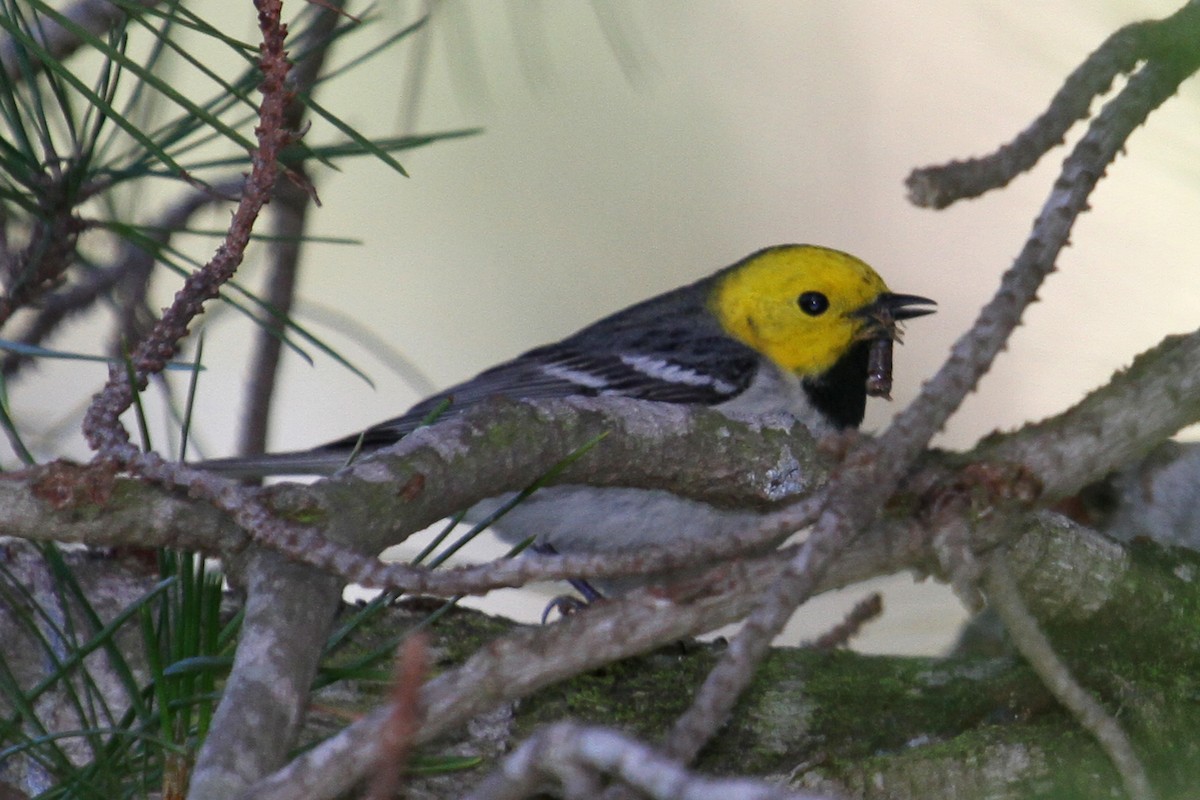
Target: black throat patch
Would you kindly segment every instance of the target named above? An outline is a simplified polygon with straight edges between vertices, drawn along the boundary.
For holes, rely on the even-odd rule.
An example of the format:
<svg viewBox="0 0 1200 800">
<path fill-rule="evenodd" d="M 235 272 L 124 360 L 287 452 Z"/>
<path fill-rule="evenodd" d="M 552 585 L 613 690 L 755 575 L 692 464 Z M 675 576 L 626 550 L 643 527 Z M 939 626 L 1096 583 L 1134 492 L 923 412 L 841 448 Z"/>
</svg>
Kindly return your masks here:
<svg viewBox="0 0 1200 800">
<path fill-rule="evenodd" d="M 855 428 L 861 424 L 865 413 L 866 399 L 866 381 L 868 369 L 869 341 L 859 341 L 824 374 L 816 378 L 803 380 L 802 384 L 808 398 L 815 408 L 819 411 L 838 429 Z"/>
</svg>

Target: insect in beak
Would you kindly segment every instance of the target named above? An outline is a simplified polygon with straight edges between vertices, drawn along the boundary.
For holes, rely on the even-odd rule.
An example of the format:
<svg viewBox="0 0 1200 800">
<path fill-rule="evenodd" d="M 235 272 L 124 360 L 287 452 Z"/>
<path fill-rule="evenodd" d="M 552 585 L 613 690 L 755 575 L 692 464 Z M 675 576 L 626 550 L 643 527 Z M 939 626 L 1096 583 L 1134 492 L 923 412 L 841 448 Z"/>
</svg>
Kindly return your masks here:
<svg viewBox="0 0 1200 800">
<path fill-rule="evenodd" d="M 866 390 L 868 395 L 890 399 L 892 384 L 893 344 L 901 340 L 898 322 L 934 313 L 935 309 L 912 307 L 922 305 L 936 305 L 936 301 L 914 295 L 883 293 L 872 303 L 856 311 L 851 315 L 863 319 L 866 323 L 858 338 L 869 340 L 868 363 Z"/>
</svg>

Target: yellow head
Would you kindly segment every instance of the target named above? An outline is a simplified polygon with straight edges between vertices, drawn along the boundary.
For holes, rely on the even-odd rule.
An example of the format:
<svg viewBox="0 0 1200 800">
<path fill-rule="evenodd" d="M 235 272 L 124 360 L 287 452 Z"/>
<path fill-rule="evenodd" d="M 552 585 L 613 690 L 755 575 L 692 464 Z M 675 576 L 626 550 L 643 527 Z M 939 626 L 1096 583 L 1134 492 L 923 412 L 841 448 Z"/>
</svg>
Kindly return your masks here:
<svg viewBox="0 0 1200 800">
<path fill-rule="evenodd" d="M 728 333 L 800 378 L 825 374 L 857 341 L 872 335 L 872 316 L 864 311 L 880 301 L 887 307 L 887 298 L 924 299 L 893 295 L 878 274 L 863 261 L 840 251 L 809 245 L 784 245 L 760 251 L 718 274 L 709 299 L 710 307 Z M 916 313 L 907 313 L 894 316 L 899 320 Z"/>
</svg>

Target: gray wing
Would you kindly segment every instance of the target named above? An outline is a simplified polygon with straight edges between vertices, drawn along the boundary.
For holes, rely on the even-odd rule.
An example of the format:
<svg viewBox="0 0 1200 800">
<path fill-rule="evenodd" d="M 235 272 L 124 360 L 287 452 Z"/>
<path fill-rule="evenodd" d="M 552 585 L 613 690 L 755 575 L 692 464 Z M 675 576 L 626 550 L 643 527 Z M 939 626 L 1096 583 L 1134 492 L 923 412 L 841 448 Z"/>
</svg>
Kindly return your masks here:
<svg viewBox="0 0 1200 800">
<path fill-rule="evenodd" d="M 535 349 L 418 403 L 402 415 L 375 425 L 365 431 L 309 450 L 203 462 L 202 467 L 232 475 L 251 476 L 270 474 L 329 474 L 342 466 L 357 446 L 367 451 L 392 444 L 422 425 L 459 414 L 490 398 L 549 399 L 577 396 L 621 396 L 660 402 L 711 405 L 730 400 L 749 386 L 760 363 L 755 352 L 724 334 L 702 305 L 688 302 L 684 293 L 698 291 L 697 284 L 656 297 L 604 319 L 559 342 Z"/>
<path fill-rule="evenodd" d="M 638 353 L 604 352 L 591 349 L 581 350 L 565 342 L 536 349 L 514 360 L 490 369 L 472 379 L 422 401 L 403 415 L 376 425 L 359 434 L 343 438 L 319 448 L 343 450 L 354 447 L 361 440 L 364 447 L 387 446 L 423 424 L 461 413 L 490 398 L 505 397 L 512 399 L 552 399 L 576 396 L 621 396 L 660 402 L 711 405 L 731 399 L 747 387 L 757 366 L 757 359 L 738 345 L 726 352 L 724 370 L 701 372 L 685 361 L 650 357 Z M 705 368 L 711 368 L 719 343 L 714 343 Z"/>
</svg>

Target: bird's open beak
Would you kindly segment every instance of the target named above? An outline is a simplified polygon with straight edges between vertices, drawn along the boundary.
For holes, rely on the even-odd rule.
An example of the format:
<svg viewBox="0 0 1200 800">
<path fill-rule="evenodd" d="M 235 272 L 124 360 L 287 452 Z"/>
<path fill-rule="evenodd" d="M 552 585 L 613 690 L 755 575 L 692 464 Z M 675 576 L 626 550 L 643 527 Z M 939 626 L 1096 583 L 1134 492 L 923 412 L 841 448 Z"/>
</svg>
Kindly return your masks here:
<svg viewBox="0 0 1200 800">
<path fill-rule="evenodd" d="M 921 296 L 902 294 L 885 293 L 872 305 L 881 306 L 891 312 L 892 318 L 899 321 L 918 317 L 934 313 L 936 309 L 930 308 L 910 308 L 915 305 L 925 305 L 936 306 L 936 302 L 930 299 Z"/>
<path fill-rule="evenodd" d="M 877 338 L 881 336 L 896 339 L 896 322 L 907 320 L 934 313 L 934 308 L 918 308 L 913 306 L 936 305 L 935 301 L 922 296 L 888 293 L 880 294 L 872 303 L 856 311 L 852 315 L 869 322 L 861 337 L 865 339 Z"/>
</svg>

